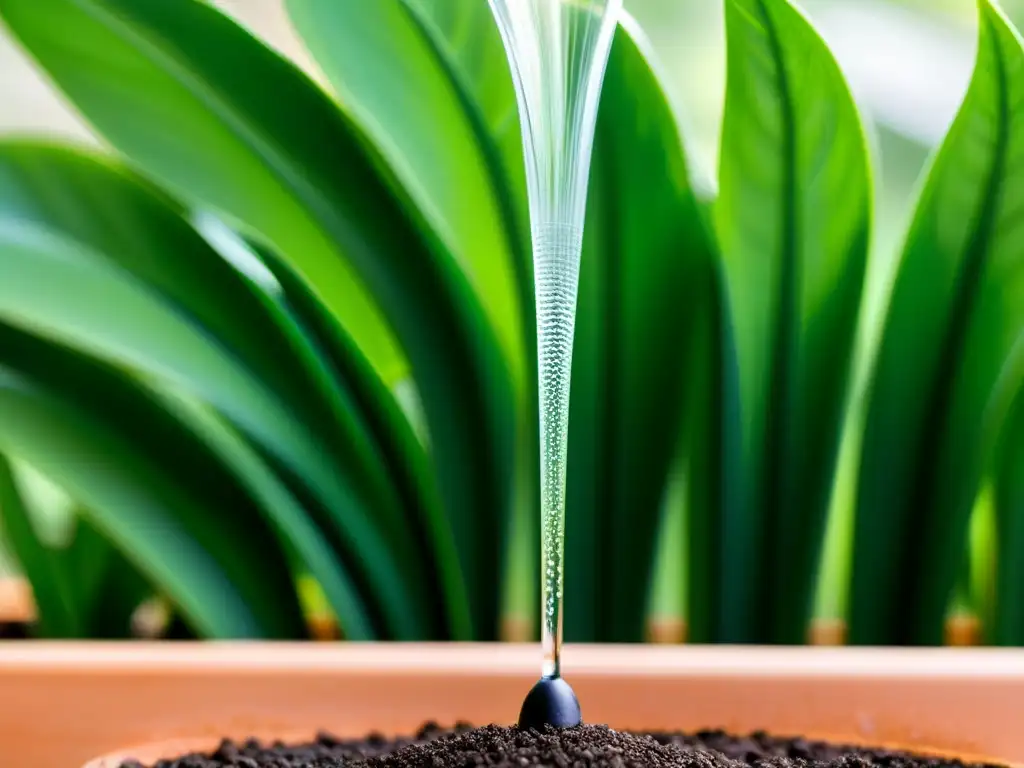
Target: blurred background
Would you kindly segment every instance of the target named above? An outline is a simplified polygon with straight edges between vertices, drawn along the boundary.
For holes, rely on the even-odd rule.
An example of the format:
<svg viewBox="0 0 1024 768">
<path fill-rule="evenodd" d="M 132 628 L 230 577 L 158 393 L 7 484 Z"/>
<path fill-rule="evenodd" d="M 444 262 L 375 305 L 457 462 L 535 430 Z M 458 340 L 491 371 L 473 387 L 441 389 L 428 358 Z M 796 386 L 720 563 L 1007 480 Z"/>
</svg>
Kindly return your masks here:
<svg viewBox="0 0 1024 768">
<path fill-rule="evenodd" d="M 876 170 L 879 191 L 873 281 L 886 279 L 887 256 L 894 253 L 914 190 L 931 148 L 945 133 L 969 80 L 975 48 L 975 4 L 973 0 L 805 0 L 800 4 L 812 18 L 839 60 L 874 134 Z M 721 0 L 625 0 L 627 10 L 637 19 L 653 43 L 662 74 L 689 141 L 694 175 L 711 179 L 717 160 L 718 136 L 724 90 L 724 46 Z M 0 27 L 0 133 L 41 133 L 88 143 L 96 139 Z M 216 4 L 313 73 L 313 65 L 291 27 L 280 0 L 213 0 Z M 1004 0 L 1003 7 L 1019 26 L 1024 20 L 1024 0 Z M 8 568 L 0 555 L 0 574 Z"/>
<path fill-rule="evenodd" d="M 893 237 L 898 239 L 909 197 L 930 149 L 944 134 L 969 80 L 975 45 L 975 0 L 802 0 L 800 4 L 814 21 L 840 62 L 866 116 L 873 122 L 881 195 L 878 203 L 879 251 L 891 251 Z M 627 10 L 634 15 L 651 39 L 681 121 L 686 126 L 696 169 L 707 176 L 716 163 L 718 132 L 724 88 L 724 53 L 721 0 L 625 0 Z M 0 29 L 0 131 L 42 131 L 90 142 L 89 133 Z M 311 65 L 287 20 L 281 0 L 214 0 L 214 4 L 223 8 L 281 50 L 307 67 Z M 1003 0 L 1002 7 L 1019 27 L 1024 20 L 1024 0 Z"/>
<path fill-rule="evenodd" d="M 803 0 L 798 4 L 808 13 L 838 59 L 873 133 L 878 193 L 872 283 L 887 280 L 889 262 L 901 236 L 916 183 L 931 150 L 945 134 L 969 80 L 974 57 L 976 25 L 974 0 Z M 714 177 L 725 79 L 722 0 L 625 0 L 626 9 L 636 18 L 652 41 L 663 77 L 688 140 L 694 175 L 706 179 Z M 0 28 L 0 132 L 43 132 L 87 142 L 93 141 L 90 133 Z M 228 12 L 315 75 L 315 67 L 291 27 L 280 0 L 213 0 L 213 4 Z M 1003 0 L 1002 7 L 1019 28 L 1024 22 L 1024 0 Z"/>
<path fill-rule="evenodd" d="M 869 124 L 877 184 L 876 223 L 869 280 L 875 286 L 888 279 L 918 181 L 932 149 L 945 134 L 970 79 L 975 50 L 975 0 L 799 0 L 838 59 Z M 655 56 L 688 141 L 693 174 L 699 179 L 713 179 L 717 158 L 719 129 L 725 84 L 722 0 L 625 0 L 627 8 L 653 42 Z M 83 124 L 0 27 L 0 133 L 40 133 L 84 143 L 96 141 Z M 289 24 L 281 0 L 211 0 L 317 77 L 318 73 Z M 1002 7 L 1018 26 L 1024 24 L 1024 0 L 1003 0 Z M 0 576 L 11 567 L 0 551 Z M 866 306 L 869 327 L 878 309 Z M 868 296 L 882 296 L 884 292 L 869 287 Z"/>
</svg>

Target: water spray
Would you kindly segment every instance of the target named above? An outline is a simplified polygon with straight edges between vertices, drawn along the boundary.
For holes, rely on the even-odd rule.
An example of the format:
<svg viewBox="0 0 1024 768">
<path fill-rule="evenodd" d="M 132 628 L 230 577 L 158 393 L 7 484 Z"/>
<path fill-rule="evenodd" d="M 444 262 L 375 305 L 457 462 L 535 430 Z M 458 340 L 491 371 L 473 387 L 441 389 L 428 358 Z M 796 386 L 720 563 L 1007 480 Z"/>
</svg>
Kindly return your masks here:
<svg viewBox="0 0 1024 768">
<path fill-rule="evenodd" d="M 542 559 L 542 677 L 527 697 L 520 716 L 521 727 L 557 726 L 570 727 L 581 723 L 580 706 L 570 686 L 561 677 L 566 469 L 571 365 L 585 211 L 595 126 L 603 80 L 622 0 L 489 0 L 511 65 L 522 132 L 528 192 L 535 279 L 539 374 Z"/>
</svg>

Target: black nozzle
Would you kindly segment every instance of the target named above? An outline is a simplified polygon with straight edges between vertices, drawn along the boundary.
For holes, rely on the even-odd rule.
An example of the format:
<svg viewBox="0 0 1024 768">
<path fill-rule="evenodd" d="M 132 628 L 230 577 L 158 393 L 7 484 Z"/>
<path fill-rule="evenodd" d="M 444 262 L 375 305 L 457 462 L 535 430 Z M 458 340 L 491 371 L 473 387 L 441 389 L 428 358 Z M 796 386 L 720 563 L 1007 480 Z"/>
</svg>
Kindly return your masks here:
<svg viewBox="0 0 1024 768">
<path fill-rule="evenodd" d="M 519 727 L 541 730 L 548 725 L 558 728 L 568 728 L 580 725 L 582 721 L 580 704 L 570 685 L 560 677 L 546 677 L 540 679 L 529 692 L 522 706 L 519 721 Z"/>
</svg>

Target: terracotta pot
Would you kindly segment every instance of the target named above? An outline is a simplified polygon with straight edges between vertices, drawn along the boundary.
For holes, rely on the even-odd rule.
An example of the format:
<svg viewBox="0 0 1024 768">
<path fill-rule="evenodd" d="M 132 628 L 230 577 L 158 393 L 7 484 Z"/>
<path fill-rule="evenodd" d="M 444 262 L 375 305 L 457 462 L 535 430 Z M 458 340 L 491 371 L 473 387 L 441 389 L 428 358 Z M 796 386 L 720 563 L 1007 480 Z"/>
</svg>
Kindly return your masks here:
<svg viewBox="0 0 1024 768">
<path fill-rule="evenodd" d="M 0 648 L 0 765 L 42 768 L 110 767 L 125 755 L 146 759 L 177 754 L 188 746 L 213 746 L 221 736 L 275 738 L 309 736 L 320 728 L 351 737 L 375 730 L 393 734 L 412 731 L 425 721 L 511 722 L 538 669 L 535 646 L 321 644 L 104 644 L 10 643 Z M 743 732 L 761 728 L 775 733 L 915 749 L 1004 762 L 1024 762 L 1024 745 L 1017 721 L 1024 694 L 1024 652 L 974 649 L 882 650 L 838 648 L 718 648 L 691 646 L 567 647 L 565 669 L 581 698 L 587 719 L 625 729 L 723 728 Z"/>
</svg>

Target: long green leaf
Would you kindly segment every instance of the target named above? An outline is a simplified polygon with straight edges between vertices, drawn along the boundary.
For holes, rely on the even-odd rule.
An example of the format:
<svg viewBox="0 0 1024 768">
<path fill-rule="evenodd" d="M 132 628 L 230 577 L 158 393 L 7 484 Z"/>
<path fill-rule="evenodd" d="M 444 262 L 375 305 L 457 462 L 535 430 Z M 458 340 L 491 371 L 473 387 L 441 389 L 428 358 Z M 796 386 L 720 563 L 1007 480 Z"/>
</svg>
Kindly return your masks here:
<svg viewBox="0 0 1024 768">
<path fill-rule="evenodd" d="M 347 394 L 371 433 L 391 473 L 407 513 L 407 523 L 418 548 L 418 555 L 429 558 L 440 588 L 433 590 L 437 615 L 447 615 L 451 639 L 464 640 L 471 638 L 471 624 L 466 585 L 460 576 L 452 529 L 444 515 L 436 480 L 430 471 L 429 458 L 400 409 L 395 398 L 336 320 L 306 287 L 297 274 L 283 261 L 270 252 L 249 244 L 271 271 L 279 285 L 281 309 L 290 314 L 307 335 L 309 344 L 321 355 L 338 390 Z"/>
<path fill-rule="evenodd" d="M 40 634 L 45 637 L 74 637 L 79 634 L 81 627 L 77 620 L 74 597 L 56 556 L 42 541 L 35 527 L 32 506 L 21 488 L 11 463 L 0 454 L 0 536 L 17 560 L 21 572 L 31 585 L 36 606 Z"/>
<path fill-rule="evenodd" d="M 427 605 L 409 594 L 430 595 L 416 547 L 401 520 L 400 502 L 388 480 L 381 456 L 376 455 L 329 380 L 317 375 L 316 361 L 289 329 L 289 322 L 268 298 L 254 289 L 185 223 L 171 203 L 115 168 L 60 150 L 14 144 L 0 146 L 0 241 L 6 248 L 0 268 L 0 318 L 191 392 L 221 410 L 281 463 L 314 500 L 307 505 L 332 543 L 372 583 L 373 603 L 387 614 L 387 631 L 409 639 L 434 634 Z M 344 591 L 339 585 L 331 594 L 342 599 Z M 32 288 L 48 285 L 42 296 Z"/>
<path fill-rule="evenodd" d="M 347 518 L 353 538 L 361 540 L 362 549 L 374 552 L 374 558 L 359 561 L 376 572 L 384 590 L 403 595 L 411 584 L 399 585 L 401 567 L 369 518 L 359 511 L 358 500 L 340 484 L 327 459 L 301 438 L 301 432 L 276 401 L 205 338 L 203 329 L 190 327 L 168 309 L 108 269 L 104 269 L 68 242 L 36 233 L 29 237 L 4 239 L 12 228 L 0 226 L 0 240 L 4 245 L 4 259 L 0 265 L 0 318 L 111 361 L 126 365 L 205 397 L 255 435 L 268 452 L 283 457 L 283 463 L 334 502 L 333 509 L 351 512 Z M 400 623 L 410 613 L 394 607 Z M 33 288 L 47 284 L 48 290 L 41 295 Z"/>
<path fill-rule="evenodd" d="M 374 580 L 360 564 L 366 556 L 366 541 L 353 536 L 338 536 L 332 517 L 319 514 L 315 503 L 290 486 L 285 472 L 283 480 L 274 470 L 274 463 L 203 404 L 174 392 L 160 391 L 155 394 L 164 408 L 208 447 L 234 476 L 264 513 L 286 549 L 316 581 L 332 608 L 346 639 L 357 641 L 391 638 L 403 639 L 420 638 L 429 632 L 427 624 L 394 618 L 387 602 L 394 602 L 414 616 L 420 606 L 403 604 L 404 593 L 391 591 Z"/>
<path fill-rule="evenodd" d="M 1024 646 L 1024 390 L 1021 391 L 1013 416 L 1007 422 L 1004 439 L 996 464 L 995 497 L 996 529 L 996 576 L 994 593 L 995 603 L 988 639 L 993 645 Z"/>
<path fill-rule="evenodd" d="M 360 435 L 351 422 L 347 404 L 338 402 L 332 387 L 317 377 L 316 361 L 304 356 L 301 342 L 288 333 L 289 326 L 262 292 L 242 278 L 228 262 L 218 257 L 181 218 L 182 212 L 175 203 L 122 170 L 98 158 L 51 146 L 15 142 L 0 145 L 0 198 L 4 205 L 3 218 L 62 232 L 87 245 L 169 299 L 199 323 L 306 422 L 320 428 L 325 440 L 340 454 L 341 470 L 361 493 L 382 506 L 396 502 L 388 497 L 388 484 L 366 446 L 358 446 Z"/>
<path fill-rule="evenodd" d="M 89 507 L 105 534 L 134 559 L 134 564 L 172 597 L 196 628 L 210 637 L 302 637 L 305 629 L 293 581 L 279 545 L 257 508 L 209 452 L 126 376 L 72 353 L 0 324 L 0 446 L 7 453 L 14 451 Z"/>
<path fill-rule="evenodd" d="M 59 556 L 61 567 L 73 589 L 81 626 L 76 637 L 91 639 L 126 639 L 134 636 L 133 622 L 137 610 L 143 601 L 152 597 L 153 591 L 148 581 L 92 522 L 92 513 L 79 506 L 76 510 L 74 537 L 66 549 Z"/>
<path fill-rule="evenodd" d="M 203 213 L 195 216 L 200 231 L 220 250 L 253 274 L 254 288 L 258 286 L 264 310 L 273 322 L 268 337 L 282 336 L 288 343 L 278 356 L 277 364 L 308 371 L 307 398 L 319 391 L 326 394 L 334 420 L 310 422 L 330 445 L 337 473 L 364 491 L 375 523 L 393 554 L 382 558 L 402 563 L 410 573 L 407 582 L 414 596 L 411 604 L 400 599 L 378 600 L 373 610 L 384 610 L 387 622 L 405 639 L 442 636 L 449 630 L 437 626 L 437 619 L 452 609 L 454 617 L 464 610 L 465 595 L 457 590 L 458 576 L 454 558 L 438 541 L 423 537 L 422 525 L 432 526 L 430 532 L 450 545 L 450 531 L 442 517 L 433 480 L 427 473 L 426 458 L 382 381 L 329 311 L 315 297 L 292 267 L 271 251 L 246 240 L 214 216 Z M 352 510 L 334 510 L 324 525 L 333 529 L 350 564 L 366 560 L 368 541 L 351 523 Z M 444 579 L 448 589 L 443 600 L 432 577 Z M 388 441 L 396 433 L 409 440 L 398 449 Z M 387 426 L 381 427 L 382 412 L 387 412 Z M 410 466 L 415 464 L 415 477 L 409 476 Z M 406 619 L 420 615 L 414 625 Z M 427 568 L 435 572 L 426 578 Z"/>
<path fill-rule="evenodd" d="M 1021 226 L 1024 182 L 1024 54 L 1019 37 L 995 6 L 982 0 L 977 60 L 971 84 L 963 104 L 933 164 L 913 219 L 890 302 L 871 390 L 860 471 L 851 604 L 851 641 L 861 643 L 941 643 L 944 616 L 966 540 L 969 516 L 1014 398 L 1024 382 L 1024 230 Z"/>
<path fill-rule="evenodd" d="M 475 0 L 401 0 L 435 45 L 440 59 L 450 71 L 453 79 L 477 108 L 469 113 L 474 122 L 480 117 L 502 160 L 504 175 L 517 215 L 518 227 L 524 242 L 529 240 L 529 219 L 523 148 L 516 97 L 506 52 L 489 5 Z M 526 294 L 522 296 L 523 306 L 530 310 L 525 320 L 533 323 L 532 254 L 528 247 L 523 254 L 522 273 L 531 278 Z"/>
<path fill-rule="evenodd" d="M 341 320 L 389 384 L 406 373 L 355 285 L 365 283 L 409 359 L 427 414 L 441 490 L 458 539 L 461 564 L 470 592 L 476 630 L 482 636 L 492 636 L 497 622 L 497 584 L 503 561 L 500 544 L 509 514 L 513 404 L 507 367 L 482 308 L 452 256 L 408 197 L 385 182 L 386 166 L 367 140 L 336 106 L 295 68 L 206 4 L 190 0 L 1 0 L 0 13 L 16 35 L 90 121 L 124 154 L 172 187 L 227 214 L 273 244 Z"/>
<path fill-rule="evenodd" d="M 515 96 L 504 47 L 487 3 L 474 0 L 382 0 L 373 3 L 324 0 L 292 0 L 288 5 L 290 16 L 347 110 L 351 111 L 389 160 L 400 179 L 446 237 L 477 290 L 502 343 L 522 406 L 517 412 L 516 529 L 512 570 L 529 569 L 539 547 L 536 508 L 538 496 L 536 357 L 536 332 L 524 165 Z M 519 622 L 534 620 L 536 578 L 505 585 L 511 596 L 505 607 Z M 530 549 L 520 553 L 520 542 Z"/>
<path fill-rule="evenodd" d="M 418 11 L 432 32 L 436 32 L 444 42 L 445 53 L 459 73 L 460 79 L 477 104 L 489 132 L 501 141 L 506 134 L 512 134 L 516 144 L 521 147 L 514 88 L 510 75 L 508 61 L 491 10 L 486 3 L 479 3 L 474 0 L 402 0 L 411 10 Z"/>
<path fill-rule="evenodd" d="M 787 0 L 729 0 L 726 4 L 727 60 L 728 72 L 716 221 L 726 267 L 738 351 L 742 416 L 742 463 L 731 474 L 742 486 L 742 513 L 722 535 L 730 574 L 723 584 L 722 639 L 736 641 L 803 642 L 810 612 L 839 440 L 868 249 L 871 208 L 868 155 L 864 132 L 848 87 L 830 51 L 804 16 Z"/>
<path fill-rule="evenodd" d="M 486 3 L 450 0 L 422 3 L 417 0 L 378 0 L 374 2 L 336 2 L 332 0 L 289 0 L 289 16 L 341 101 L 374 139 L 415 201 L 441 232 L 469 274 L 496 329 L 522 387 L 525 369 L 521 302 L 532 295 L 527 242 L 520 229 L 517 208 L 498 147 L 488 128 L 484 112 L 464 77 L 466 65 L 493 64 L 495 50 L 504 59 L 501 42 Z M 490 75 L 496 91 L 490 98 L 500 98 L 503 85 L 514 108 L 508 65 Z M 457 51 L 471 45 L 464 61 L 457 59 Z"/>
<path fill-rule="evenodd" d="M 271 54 L 249 38 L 227 42 L 210 19 L 217 12 L 192 1 L 144 3 L 91 0 L 7 0 L 0 4 L 0 16 L 93 125 L 119 149 L 171 186 L 227 212 L 294 255 L 322 299 L 340 316 L 385 375 L 401 377 L 405 364 L 378 307 L 359 282 L 320 219 L 332 202 L 309 175 L 309 161 L 345 170 L 354 180 L 358 174 L 343 160 L 344 148 L 334 148 L 334 158 L 321 156 L 329 130 L 312 108 L 283 101 L 309 102 L 313 87 L 282 62 L 271 61 L 273 83 L 252 69 L 252 58 L 268 59 Z M 209 66 L 233 70 L 228 82 L 218 82 L 176 45 L 187 29 L 187 44 L 205 49 Z"/>
<path fill-rule="evenodd" d="M 651 68 L 646 39 L 628 16 L 618 31 L 607 68 L 598 121 L 583 257 L 574 362 L 567 501 L 567 583 L 573 599 L 567 602 L 566 632 L 573 639 L 632 642 L 642 639 L 662 501 L 678 445 L 686 380 L 688 338 L 708 306 L 709 274 L 715 255 L 691 187 L 680 135 L 659 80 Z"/>
<path fill-rule="evenodd" d="M 723 585 L 733 578 L 734 563 L 724 556 L 724 535 L 737 533 L 735 522 L 742 514 L 740 492 L 728 472 L 739 463 L 742 436 L 738 361 L 724 268 L 720 261 L 706 273 L 693 276 L 699 282 L 702 301 L 691 310 L 694 314 L 686 349 L 687 371 L 680 450 L 686 485 L 686 543 L 685 556 L 688 566 L 686 606 L 687 636 L 691 642 L 719 642 L 725 637 L 727 628 L 721 618 L 727 609 L 723 601 Z"/>
<path fill-rule="evenodd" d="M 37 614 L 37 634 L 44 639 L 125 639 L 132 636 L 132 622 L 135 611 L 145 598 L 152 596 L 152 589 L 138 571 L 91 523 L 86 514 L 72 512 L 71 529 L 59 542 L 45 542 L 37 531 L 39 517 L 67 513 L 65 509 L 53 510 L 53 501 L 63 505 L 64 499 L 59 496 L 54 500 L 49 492 L 44 498 L 24 490 L 29 478 L 33 485 L 39 482 L 38 474 L 26 477 L 26 466 L 15 467 L 0 456 L 0 536 L 15 554 L 23 574 L 31 583 Z"/>
</svg>

